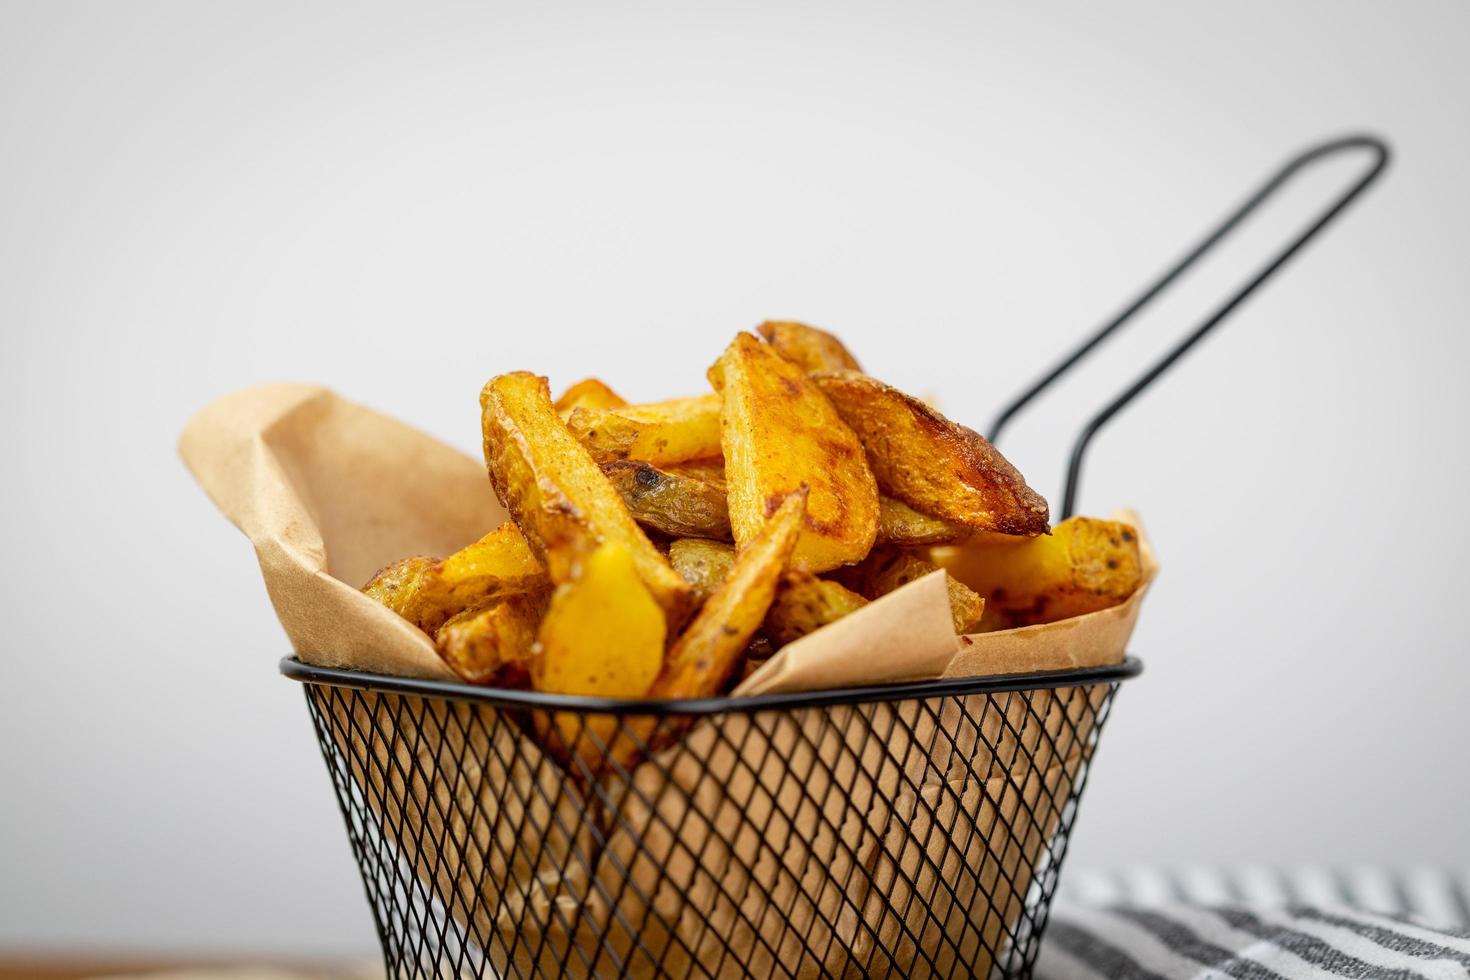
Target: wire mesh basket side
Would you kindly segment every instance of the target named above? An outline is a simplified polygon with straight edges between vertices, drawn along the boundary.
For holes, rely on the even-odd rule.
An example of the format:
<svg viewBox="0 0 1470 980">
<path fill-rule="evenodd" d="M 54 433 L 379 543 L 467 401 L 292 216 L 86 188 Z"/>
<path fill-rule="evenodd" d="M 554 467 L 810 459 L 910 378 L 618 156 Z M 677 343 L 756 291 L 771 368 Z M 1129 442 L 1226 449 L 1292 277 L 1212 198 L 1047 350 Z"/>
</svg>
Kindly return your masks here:
<svg viewBox="0 0 1470 980">
<path fill-rule="evenodd" d="M 867 974 L 1024 977 L 1030 974 L 1096 742 L 1116 691 L 1114 684 L 717 714 L 702 718 L 676 744 L 629 771 L 618 766 L 596 772 L 575 752 L 557 763 L 526 732 L 547 723 L 546 713 L 308 683 L 307 698 L 392 976 L 786 976 Z M 560 731 L 598 746 L 632 736 L 654 742 L 686 721 L 645 716 L 558 712 Z"/>
</svg>

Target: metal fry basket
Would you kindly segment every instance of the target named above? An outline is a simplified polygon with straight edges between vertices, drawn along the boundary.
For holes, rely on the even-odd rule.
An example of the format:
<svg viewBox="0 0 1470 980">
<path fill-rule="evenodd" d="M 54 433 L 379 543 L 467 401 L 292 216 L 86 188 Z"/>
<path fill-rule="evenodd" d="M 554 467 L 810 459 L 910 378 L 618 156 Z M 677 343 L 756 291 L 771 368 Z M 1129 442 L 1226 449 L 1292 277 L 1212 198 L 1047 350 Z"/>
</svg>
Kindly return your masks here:
<svg viewBox="0 0 1470 980">
<path fill-rule="evenodd" d="M 1138 661 L 1061 673 L 939 681 L 814 693 L 689 701 L 611 701 L 402 679 L 308 666 L 288 657 L 281 671 L 302 683 L 392 977 L 665 977 L 1030 976 L 1097 744 L 1120 683 L 1142 670 Z M 1000 412 L 989 431 L 994 442 L 1012 418 L 1127 323 L 1306 166 L 1345 153 L 1368 150 L 1371 166 L 1229 297 L 1085 423 L 1073 445 L 1060 515 L 1071 516 L 1090 439 L 1285 265 L 1381 175 L 1389 147 L 1373 136 L 1352 136 L 1315 145 L 1288 161 L 1111 320 L 1095 330 Z M 648 760 L 631 768 L 607 760 L 635 756 L 606 750 L 631 743 Z"/>
<path fill-rule="evenodd" d="M 1094 753 L 1119 683 L 1140 671 L 1139 662 L 1062 673 L 919 683 L 818 693 L 678 702 L 616 701 L 487 689 L 310 667 L 288 658 L 282 672 L 302 682 L 392 977 L 777 976 L 1029 976 Z M 558 764 L 525 732 L 549 724 L 595 751 L 623 736 L 656 745 L 677 733 L 679 741 L 630 771 L 617 765 L 595 774 L 578 754 Z"/>
</svg>

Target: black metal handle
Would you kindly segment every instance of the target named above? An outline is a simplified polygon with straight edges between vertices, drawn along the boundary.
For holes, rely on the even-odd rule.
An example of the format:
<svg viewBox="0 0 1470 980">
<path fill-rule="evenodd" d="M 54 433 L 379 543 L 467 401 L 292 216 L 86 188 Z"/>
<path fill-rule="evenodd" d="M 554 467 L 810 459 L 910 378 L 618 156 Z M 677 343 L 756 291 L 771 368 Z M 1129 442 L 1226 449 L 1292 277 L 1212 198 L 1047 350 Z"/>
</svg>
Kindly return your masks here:
<svg viewBox="0 0 1470 980">
<path fill-rule="evenodd" d="M 1226 318 L 1377 179 L 1390 161 L 1390 147 L 1380 138 L 1369 135 L 1355 135 L 1320 143 L 1293 157 L 1168 270 L 1144 290 L 1112 320 L 1092 334 L 1001 411 L 990 427 L 988 438 L 993 443 L 1016 414 L 1134 316 L 1207 253 L 1296 174 L 1311 163 L 1348 151 L 1368 149 L 1374 158 L 1371 167 L 1253 277 L 1085 424 L 1072 447 L 1060 517 L 1072 517 L 1085 453 L 1092 439 L 1104 425 Z"/>
</svg>

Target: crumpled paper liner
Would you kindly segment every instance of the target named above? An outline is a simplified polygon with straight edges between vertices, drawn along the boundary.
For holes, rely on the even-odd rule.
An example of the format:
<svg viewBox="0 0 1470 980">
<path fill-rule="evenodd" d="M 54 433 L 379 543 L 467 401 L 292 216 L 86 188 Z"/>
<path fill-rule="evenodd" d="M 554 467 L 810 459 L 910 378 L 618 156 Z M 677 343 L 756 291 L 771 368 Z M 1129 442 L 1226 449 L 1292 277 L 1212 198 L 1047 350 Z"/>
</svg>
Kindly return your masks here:
<svg viewBox="0 0 1470 980">
<path fill-rule="evenodd" d="M 564 960 L 573 946 L 594 971 L 638 976 L 721 963 L 762 974 L 789 969 L 804 977 L 865 963 L 871 972 L 913 975 L 972 961 L 978 948 L 998 949 L 1018 918 L 1035 868 L 1083 762 L 1103 692 L 1095 687 L 1085 698 L 1048 691 L 724 716 L 719 726 L 705 721 L 625 784 L 586 787 L 564 777 L 528 738 L 489 707 L 376 694 L 328 698 L 331 731 L 385 836 L 501 971 Z M 306 663 L 418 678 L 455 680 L 423 633 L 357 591 L 378 568 L 409 554 L 450 554 L 509 517 L 492 495 L 482 464 L 406 426 L 314 386 L 276 383 L 226 396 L 191 418 L 180 441 L 180 454 L 209 495 L 254 544 L 268 593 L 298 658 Z M 1065 669 L 1119 662 L 1157 564 L 1144 534 L 1145 585 L 1121 606 L 1057 623 L 956 638 L 941 573 L 921 579 L 782 649 L 735 690 L 740 696 L 925 679 Z M 947 835 L 958 807 L 983 830 L 960 841 Z M 553 828 L 530 847 L 516 838 L 528 827 Z"/>
</svg>

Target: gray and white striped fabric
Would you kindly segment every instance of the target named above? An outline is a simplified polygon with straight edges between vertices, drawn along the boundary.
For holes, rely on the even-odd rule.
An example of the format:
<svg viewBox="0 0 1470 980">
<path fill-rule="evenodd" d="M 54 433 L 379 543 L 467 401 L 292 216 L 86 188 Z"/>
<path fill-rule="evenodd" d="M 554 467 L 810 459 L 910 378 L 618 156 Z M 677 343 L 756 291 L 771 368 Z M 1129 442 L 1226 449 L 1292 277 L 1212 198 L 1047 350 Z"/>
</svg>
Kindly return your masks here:
<svg viewBox="0 0 1470 980">
<path fill-rule="evenodd" d="M 1076 871 L 1056 899 L 1035 973 L 1038 980 L 1183 980 L 1187 978 L 1244 978 L 1266 980 L 1330 977 L 1470 980 L 1470 872 L 1351 870 L 1304 869 L 1288 872 L 1254 868 L 1230 873 L 1195 869 L 1174 872 L 1146 870 L 1115 872 Z"/>
</svg>

